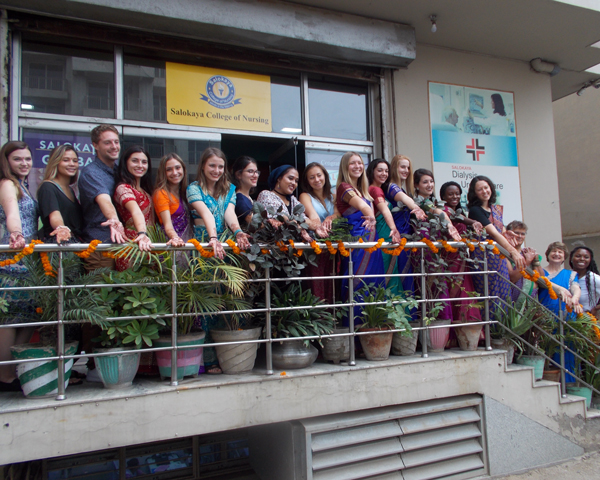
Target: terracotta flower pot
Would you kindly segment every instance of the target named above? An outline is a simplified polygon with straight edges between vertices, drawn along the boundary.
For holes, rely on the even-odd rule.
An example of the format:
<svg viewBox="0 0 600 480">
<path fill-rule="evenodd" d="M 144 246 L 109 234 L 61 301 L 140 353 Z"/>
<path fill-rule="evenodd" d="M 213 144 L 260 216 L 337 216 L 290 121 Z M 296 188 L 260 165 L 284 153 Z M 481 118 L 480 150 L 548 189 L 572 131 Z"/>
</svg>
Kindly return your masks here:
<svg viewBox="0 0 600 480">
<path fill-rule="evenodd" d="M 387 333 L 381 333 L 369 335 L 362 335 L 359 337 L 366 359 L 372 361 L 381 361 L 386 360 L 389 358 L 393 337 L 392 331 Z M 378 332 L 382 329 L 374 328 L 365 328 L 360 330 L 362 332 Z"/>
<path fill-rule="evenodd" d="M 483 325 L 469 325 L 467 326 L 455 327 L 455 331 L 459 346 L 461 350 L 466 351 L 476 351 L 477 349 Z"/>
</svg>

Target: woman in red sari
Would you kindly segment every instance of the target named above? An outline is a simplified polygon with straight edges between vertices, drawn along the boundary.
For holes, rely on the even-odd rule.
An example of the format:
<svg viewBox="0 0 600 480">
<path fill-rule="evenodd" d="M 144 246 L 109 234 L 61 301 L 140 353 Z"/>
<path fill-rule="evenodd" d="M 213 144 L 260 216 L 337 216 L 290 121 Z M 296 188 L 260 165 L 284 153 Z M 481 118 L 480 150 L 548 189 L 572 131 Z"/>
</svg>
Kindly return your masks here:
<svg viewBox="0 0 600 480">
<path fill-rule="evenodd" d="M 124 153 L 119 162 L 116 181 L 117 184 L 114 195 L 115 206 L 118 214 L 122 221 L 124 226 L 126 238 L 138 244 L 141 251 L 151 251 L 151 241 L 147 234 L 147 226 L 154 224 L 153 208 L 151 194 L 152 190 L 151 179 L 151 159 L 149 153 L 141 146 L 136 145 L 128 148 Z M 128 269 L 129 261 L 122 259 L 116 259 L 116 267 L 119 272 Z"/>
</svg>

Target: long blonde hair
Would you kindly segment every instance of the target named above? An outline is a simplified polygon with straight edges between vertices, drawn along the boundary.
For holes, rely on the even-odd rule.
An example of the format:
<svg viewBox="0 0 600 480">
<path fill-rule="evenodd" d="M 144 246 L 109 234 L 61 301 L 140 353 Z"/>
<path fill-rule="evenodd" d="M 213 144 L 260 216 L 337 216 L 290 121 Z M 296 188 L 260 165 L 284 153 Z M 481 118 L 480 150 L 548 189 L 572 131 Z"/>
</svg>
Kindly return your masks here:
<svg viewBox="0 0 600 480">
<path fill-rule="evenodd" d="M 203 169 L 207 161 L 210 157 L 215 156 L 224 160 L 224 171 L 222 176 L 216 183 L 214 189 L 214 198 L 217 199 L 228 194 L 230 187 L 230 182 L 228 178 L 228 174 L 227 159 L 224 153 L 219 148 L 209 147 L 202 153 L 198 167 L 196 180 L 202 189 L 204 191 L 208 191 L 208 187 Z"/>
<path fill-rule="evenodd" d="M 64 155 L 68 151 L 73 151 L 77 157 L 77 153 L 72 145 L 68 144 L 64 144 L 56 147 L 51 151 L 44 174 L 43 181 L 50 181 L 56 178 L 58 171 L 58 166 L 62 160 Z M 76 184 L 79 172 L 79 168 L 77 174 L 72 177 L 71 176 L 70 185 Z"/>
<path fill-rule="evenodd" d="M 399 154 L 392 158 L 389 179 L 389 183 L 394 183 L 400 187 L 405 189 L 406 193 L 411 197 L 414 197 L 415 192 L 413 178 L 413 170 L 412 163 L 409 157 Z M 405 181 L 402 180 L 399 173 L 400 160 L 407 160 L 409 163 L 409 175 Z"/>
<path fill-rule="evenodd" d="M 349 164 L 352 157 L 357 156 L 364 162 L 360 154 L 355 152 L 346 152 L 342 157 L 340 163 L 338 177 L 336 185 L 336 190 L 340 185 L 342 183 L 348 183 L 356 187 L 362 197 L 368 200 L 372 200 L 372 198 L 368 192 L 368 182 L 366 173 L 366 169 L 364 169 L 361 175 L 358 179 L 355 186 L 349 174 Z"/>
</svg>

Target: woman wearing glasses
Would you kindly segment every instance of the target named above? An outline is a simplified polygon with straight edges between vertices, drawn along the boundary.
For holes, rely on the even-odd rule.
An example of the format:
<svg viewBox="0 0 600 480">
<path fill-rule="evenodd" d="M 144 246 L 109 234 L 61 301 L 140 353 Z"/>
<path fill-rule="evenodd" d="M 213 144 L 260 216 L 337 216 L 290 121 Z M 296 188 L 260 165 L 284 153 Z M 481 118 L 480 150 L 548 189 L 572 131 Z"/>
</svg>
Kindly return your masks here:
<svg viewBox="0 0 600 480">
<path fill-rule="evenodd" d="M 253 200 L 250 195 L 257 185 L 258 180 L 260 176 L 256 161 L 252 157 L 246 156 L 242 156 L 237 158 L 232 167 L 232 172 L 233 182 L 236 187 L 236 201 L 235 212 L 242 228 L 245 229 L 250 222 L 252 217 Z"/>
</svg>

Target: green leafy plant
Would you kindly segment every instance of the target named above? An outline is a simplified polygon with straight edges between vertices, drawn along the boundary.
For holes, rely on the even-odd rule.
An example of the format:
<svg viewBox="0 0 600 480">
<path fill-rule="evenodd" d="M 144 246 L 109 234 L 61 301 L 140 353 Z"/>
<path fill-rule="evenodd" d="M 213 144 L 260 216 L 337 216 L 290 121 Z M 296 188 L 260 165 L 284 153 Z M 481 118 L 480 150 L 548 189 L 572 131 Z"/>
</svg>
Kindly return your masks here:
<svg viewBox="0 0 600 480">
<path fill-rule="evenodd" d="M 288 286 L 285 290 L 281 290 L 277 285 L 273 285 L 273 290 L 271 307 L 286 309 L 272 312 L 272 338 L 280 338 L 327 335 L 332 333 L 335 327 L 335 318 L 328 309 L 318 307 L 326 304 L 324 300 L 316 296 L 309 290 L 303 290 L 299 283 L 295 283 Z M 304 344 L 308 346 L 310 341 L 305 339 Z M 318 308 L 295 308 L 297 307 L 316 307 Z M 264 303 L 260 307 L 265 308 Z"/>
<path fill-rule="evenodd" d="M 110 309 L 105 302 L 99 300 L 93 289 L 79 288 L 68 288 L 69 285 L 87 285 L 101 281 L 103 270 L 98 270 L 91 273 L 84 273 L 82 260 L 72 253 L 63 253 L 63 276 L 65 285 L 63 303 L 63 319 L 67 324 L 88 322 L 97 323 L 104 321 L 110 313 Z M 4 291 L 3 297 L 0 303 L 0 323 L 9 322 L 22 313 L 23 303 L 27 303 L 32 312 L 29 320 L 35 322 L 48 322 L 58 320 L 58 290 L 54 288 L 42 288 L 32 292 L 16 293 L 19 297 L 18 301 L 14 301 L 10 292 Z M 57 287 L 57 277 L 46 276 L 39 254 L 35 253 L 20 260 L 26 271 L 20 274 L 5 271 L 0 274 L 0 284 L 4 287 Z M 41 343 L 45 345 L 54 345 L 57 341 L 57 325 L 48 325 L 40 328 Z M 59 255 L 55 253 L 49 253 L 48 258 L 56 273 L 58 267 Z"/>
<path fill-rule="evenodd" d="M 414 298 L 395 295 L 390 290 L 380 286 L 375 286 L 371 284 L 365 284 L 363 287 L 355 292 L 355 301 L 368 304 L 361 306 L 362 311 L 358 318 L 363 322 L 358 329 L 400 329 L 402 335 L 408 336 L 412 335 L 412 328 L 410 324 L 411 319 L 410 310 L 416 308 L 418 304 Z"/>
</svg>

